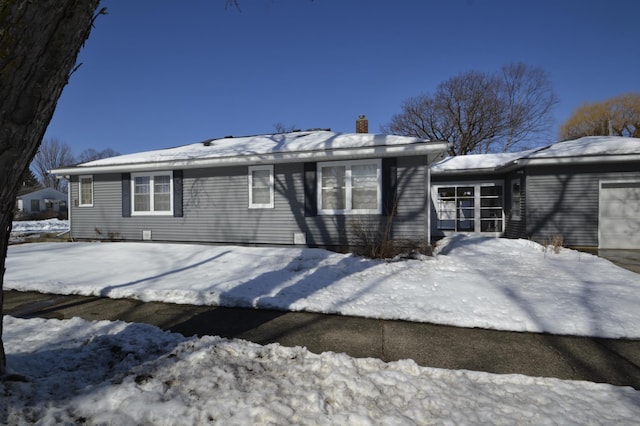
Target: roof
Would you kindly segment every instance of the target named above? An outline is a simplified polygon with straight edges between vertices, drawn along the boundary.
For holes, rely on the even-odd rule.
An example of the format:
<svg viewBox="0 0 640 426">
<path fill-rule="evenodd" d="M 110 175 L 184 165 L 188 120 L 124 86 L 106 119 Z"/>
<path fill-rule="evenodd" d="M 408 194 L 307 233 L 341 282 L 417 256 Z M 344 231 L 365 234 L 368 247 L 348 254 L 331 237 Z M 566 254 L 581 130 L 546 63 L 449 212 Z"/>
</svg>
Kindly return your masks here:
<svg viewBox="0 0 640 426">
<path fill-rule="evenodd" d="M 595 163 L 624 161 L 635 160 L 640 161 L 640 139 L 614 136 L 590 136 L 573 140 L 565 141 L 530 150 L 513 153 L 483 154 L 448 157 L 432 165 L 431 169 L 433 174 L 505 171 L 514 167 L 537 164 Z"/>
<path fill-rule="evenodd" d="M 36 198 L 40 197 L 45 198 L 67 200 L 67 194 L 50 187 L 45 187 L 29 192 L 22 193 L 18 195 L 17 199 L 28 198 Z"/>
<path fill-rule="evenodd" d="M 306 161 L 319 161 L 415 154 L 445 152 L 448 144 L 443 142 L 403 136 L 362 133 L 338 133 L 324 130 L 241 137 L 232 137 L 207 140 L 203 142 L 171 148 L 124 155 L 87 162 L 73 167 L 51 170 L 57 174 L 77 174 L 122 171 L 134 171 L 221 166 L 230 165 Z"/>
</svg>

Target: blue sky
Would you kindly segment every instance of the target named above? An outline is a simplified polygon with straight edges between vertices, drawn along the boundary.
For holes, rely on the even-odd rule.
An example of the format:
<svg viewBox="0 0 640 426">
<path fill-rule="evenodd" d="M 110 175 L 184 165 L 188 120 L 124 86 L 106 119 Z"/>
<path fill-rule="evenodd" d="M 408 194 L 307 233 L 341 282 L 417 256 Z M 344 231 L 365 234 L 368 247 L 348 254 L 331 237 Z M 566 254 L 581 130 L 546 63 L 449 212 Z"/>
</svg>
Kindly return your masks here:
<svg viewBox="0 0 640 426">
<path fill-rule="evenodd" d="M 557 128 L 584 102 L 600 101 L 623 93 L 640 92 L 640 24 L 640 1 L 628 0 L 240 0 L 241 11 L 224 8 L 224 0 L 104 0 L 110 14 L 100 17 L 78 60 L 83 63 L 66 86 L 45 137 L 55 137 L 69 144 L 75 155 L 90 147 L 99 151 L 109 147 L 123 154 L 182 145 L 227 135 L 240 136 L 273 132 L 276 122 L 301 129 L 326 128 L 342 132 L 354 132 L 356 118 L 363 113 L 369 118 L 369 132 L 379 132 L 408 97 L 433 92 L 441 81 L 470 70 L 492 72 L 509 63 L 520 62 L 546 70 L 561 100 L 554 113 Z"/>
</svg>

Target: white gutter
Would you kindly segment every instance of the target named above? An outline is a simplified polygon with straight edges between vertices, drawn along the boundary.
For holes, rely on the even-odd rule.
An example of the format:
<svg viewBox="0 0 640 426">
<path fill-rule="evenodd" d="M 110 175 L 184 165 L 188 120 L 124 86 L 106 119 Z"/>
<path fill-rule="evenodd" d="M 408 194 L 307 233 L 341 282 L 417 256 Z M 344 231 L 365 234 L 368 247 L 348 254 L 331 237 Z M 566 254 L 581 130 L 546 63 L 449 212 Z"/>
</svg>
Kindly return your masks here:
<svg viewBox="0 0 640 426">
<path fill-rule="evenodd" d="M 133 172 L 198 168 L 231 166 L 253 164 L 268 164 L 286 163 L 300 161 L 325 161 L 356 158 L 364 158 L 415 155 L 413 154 L 426 154 L 445 150 L 449 147 L 447 142 L 430 142 L 422 144 L 393 145 L 317 151 L 293 152 L 284 152 L 222 157 L 197 158 L 162 161 L 94 166 L 81 166 L 53 169 L 49 172 L 59 175 L 72 175 L 120 172 Z"/>
</svg>

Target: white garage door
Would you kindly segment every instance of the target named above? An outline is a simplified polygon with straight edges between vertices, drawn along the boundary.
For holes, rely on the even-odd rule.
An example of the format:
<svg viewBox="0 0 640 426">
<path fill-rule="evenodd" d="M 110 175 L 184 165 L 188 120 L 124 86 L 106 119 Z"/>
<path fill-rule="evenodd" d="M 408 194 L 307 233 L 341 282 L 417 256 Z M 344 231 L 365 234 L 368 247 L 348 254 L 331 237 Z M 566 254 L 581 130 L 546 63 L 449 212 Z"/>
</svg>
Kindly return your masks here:
<svg viewBox="0 0 640 426">
<path fill-rule="evenodd" d="M 624 182 L 601 182 L 599 196 L 599 248 L 618 249 L 640 249 L 640 181 L 626 181 Z"/>
</svg>

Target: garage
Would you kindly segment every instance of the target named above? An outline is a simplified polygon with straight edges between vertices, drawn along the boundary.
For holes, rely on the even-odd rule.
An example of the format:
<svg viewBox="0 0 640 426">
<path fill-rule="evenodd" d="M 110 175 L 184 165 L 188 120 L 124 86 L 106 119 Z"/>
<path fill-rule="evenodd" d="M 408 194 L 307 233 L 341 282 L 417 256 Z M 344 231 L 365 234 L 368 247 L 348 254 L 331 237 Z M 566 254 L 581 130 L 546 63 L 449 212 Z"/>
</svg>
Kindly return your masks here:
<svg viewBox="0 0 640 426">
<path fill-rule="evenodd" d="M 599 226 L 598 231 L 600 249 L 640 249 L 640 180 L 636 181 L 601 181 L 599 193 Z"/>
</svg>

